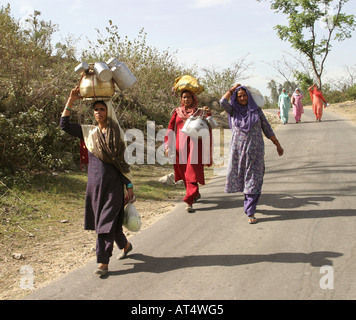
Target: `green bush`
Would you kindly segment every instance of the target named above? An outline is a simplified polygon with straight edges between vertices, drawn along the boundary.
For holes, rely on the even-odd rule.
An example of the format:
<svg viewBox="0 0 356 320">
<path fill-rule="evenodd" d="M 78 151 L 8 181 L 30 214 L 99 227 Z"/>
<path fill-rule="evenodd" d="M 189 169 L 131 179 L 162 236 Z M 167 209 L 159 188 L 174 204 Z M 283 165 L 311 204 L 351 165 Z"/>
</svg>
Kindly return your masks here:
<svg viewBox="0 0 356 320">
<path fill-rule="evenodd" d="M 347 95 L 349 100 L 356 100 L 356 84 L 354 85 L 347 90 Z"/>
</svg>

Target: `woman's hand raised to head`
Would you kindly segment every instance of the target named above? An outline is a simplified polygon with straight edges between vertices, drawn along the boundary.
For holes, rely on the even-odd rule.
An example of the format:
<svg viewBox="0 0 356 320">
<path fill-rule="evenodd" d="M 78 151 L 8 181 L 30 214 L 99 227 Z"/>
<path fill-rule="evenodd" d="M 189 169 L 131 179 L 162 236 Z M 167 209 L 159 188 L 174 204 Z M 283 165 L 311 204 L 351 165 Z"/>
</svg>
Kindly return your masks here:
<svg viewBox="0 0 356 320">
<path fill-rule="evenodd" d="M 74 101 L 82 99 L 82 96 L 80 94 L 80 90 L 78 86 L 77 86 L 71 90 L 70 94 L 69 99 L 74 102 Z"/>
</svg>

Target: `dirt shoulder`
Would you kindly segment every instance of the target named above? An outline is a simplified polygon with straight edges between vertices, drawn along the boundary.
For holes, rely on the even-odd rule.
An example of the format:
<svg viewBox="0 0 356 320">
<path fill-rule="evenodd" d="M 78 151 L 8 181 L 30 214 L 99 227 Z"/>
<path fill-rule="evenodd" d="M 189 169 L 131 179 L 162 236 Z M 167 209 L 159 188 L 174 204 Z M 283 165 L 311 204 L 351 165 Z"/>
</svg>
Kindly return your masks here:
<svg viewBox="0 0 356 320">
<path fill-rule="evenodd" d="M 324 111 L 327 112 L 333 112 L 341 115 L 349 119 L 355 124 L 356 124 L 356 101 L 347 101 L 342 103 L 332 104 Z"/>
</svg>

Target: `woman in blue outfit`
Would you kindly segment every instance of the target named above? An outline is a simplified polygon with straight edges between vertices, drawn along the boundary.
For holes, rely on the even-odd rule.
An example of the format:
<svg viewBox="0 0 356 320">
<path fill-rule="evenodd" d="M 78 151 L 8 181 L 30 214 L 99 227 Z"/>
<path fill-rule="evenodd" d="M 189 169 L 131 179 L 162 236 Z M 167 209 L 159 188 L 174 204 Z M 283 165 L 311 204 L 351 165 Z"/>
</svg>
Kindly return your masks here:
<svg viewBox="0 0 356 320">
<path fill-rule="evenodd" d="M 282 92 L 279 97 L 279 101 L 280 117 L 283 124 L 284 124 L 288 123 L 289 119 L 289 111 L 291 107 L 291 100 L 289 94 L 285 91 L 287 90 L 283 89 Z"/>
</svg>

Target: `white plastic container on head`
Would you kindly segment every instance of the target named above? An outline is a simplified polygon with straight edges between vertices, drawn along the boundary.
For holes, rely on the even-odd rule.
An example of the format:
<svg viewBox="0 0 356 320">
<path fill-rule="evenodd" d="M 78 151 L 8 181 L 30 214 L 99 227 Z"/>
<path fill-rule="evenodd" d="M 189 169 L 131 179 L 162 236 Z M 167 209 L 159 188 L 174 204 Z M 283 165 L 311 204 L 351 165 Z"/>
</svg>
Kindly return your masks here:
<svg viewBox="0 0 356 320">
<path fill-rule="evenodd" d="M 249 91 L 251 95 L 258 107 L 262 108 L 264 106 L 265 102 L 263 95 L 261 94 L 259 90 L 250 86 L 246 86 Z"/>
</svg>

